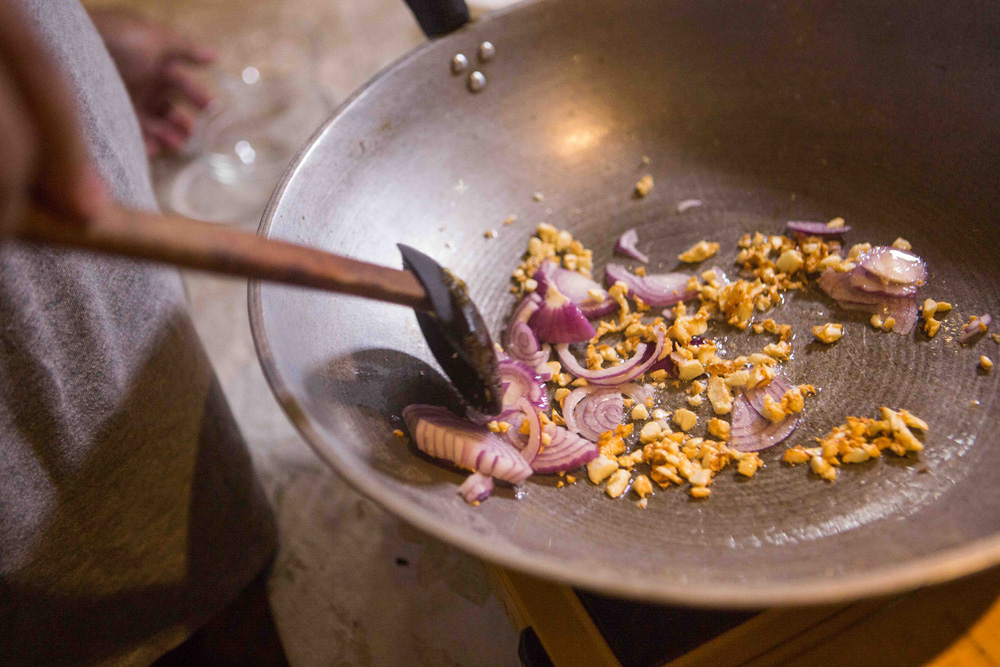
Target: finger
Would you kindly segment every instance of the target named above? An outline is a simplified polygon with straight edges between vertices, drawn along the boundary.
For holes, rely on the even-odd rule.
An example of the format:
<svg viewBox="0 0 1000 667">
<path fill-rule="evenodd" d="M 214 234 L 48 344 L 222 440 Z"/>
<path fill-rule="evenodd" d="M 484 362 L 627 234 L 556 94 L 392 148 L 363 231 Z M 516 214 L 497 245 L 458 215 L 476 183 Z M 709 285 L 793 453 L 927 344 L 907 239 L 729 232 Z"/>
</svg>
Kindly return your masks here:
<svg viewBox="0 0 1000 667">
<path fill-rule="evenodd" d="M 180 62 L 175 61 L 168 65 L 164 73 L 165 80 L 184 98 L 198 109 L 204 109 L 211 103 L 214 97 L 208 87 L 202 83 Z"/>
<path fill-rule="evenodd" d="M 163 119 L 172 125 L 187 138 L 191 135 L 197 121 L 197 116 L 189 106 L 176 103 L 170 103 L 166 108 L 162 115 Z"/>
<path fill-rule="evenodd" d="M 154 139 L 168 152 L 178 152 L 185 144 L 188 137 L 179 131 L 170 123 L 162 119 L 153 117 L 148 117 L 141 120 L 141 125 L 144 132 L 150 137 Z"/>
<path fill-rule="evenodd" d="M 0 52 L 35 124 L 39 138 L 36 177 L 47 203 L 79 219 L 88 219 L 97 215 L 106 202 L 106 191 L 89 164 L 89 158 L 76 118 L 75 100 L 60 72 L 34 37 L 28 20 L 15 2 L 0 2 Z"/>
<path fill-rule="evenodd" d="M 184 60 L 191 64 L 206 65 L 215 61 L 217 54 L 214 49 L 196 45 L 191 40 L 164 25 L 164 30 L 167 36 L 167 57 Z"/>
<path fill-rule="evenodd" d="M 14 231 L 23 218 L 28 188 L 35 170 L 37 132 L 32 123 L 23 100 L 6 67 L 0 61 L 0 147 L 0 155 L 4 156 L 0 173 L 0 241 Z"/>
</svg>

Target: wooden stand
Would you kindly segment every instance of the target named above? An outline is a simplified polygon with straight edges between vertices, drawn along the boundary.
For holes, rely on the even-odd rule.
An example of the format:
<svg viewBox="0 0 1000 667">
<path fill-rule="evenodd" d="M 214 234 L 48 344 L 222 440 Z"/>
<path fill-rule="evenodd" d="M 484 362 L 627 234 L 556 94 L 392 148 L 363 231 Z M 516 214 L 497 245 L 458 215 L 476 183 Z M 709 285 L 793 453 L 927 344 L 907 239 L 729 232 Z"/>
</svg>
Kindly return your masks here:
<svg viewBox="0 0 1000 667">
<path fill-rule="evenodd" d="M 891 666 L 972 667 L 1000 665 L 1000 568 L 948 584 L 893 597 L 835 606 L 768 610 L 756 614 L 678 656 L 662 662 L 643 662 L 671 667 L 711 666 L 716 667 L 816 666 L 831 667 Z M 569 587 L 488 565 L 489 574 L 514 623 L 521 628 L 531 627 L 554 665 L 631 666 L 641 664 L 624 658 L 611 648 L 623 638 L 605 636 L 577 593 Z M 671 615 L 703 616 L 712 612 L 662 608 Z M 638 640 L 655 644 L 658 638 L 648 636 L 639 620 L 635 635 Z M 663 656 L 673 653 L 668 646 L 663 646 Z"/>
</svg>

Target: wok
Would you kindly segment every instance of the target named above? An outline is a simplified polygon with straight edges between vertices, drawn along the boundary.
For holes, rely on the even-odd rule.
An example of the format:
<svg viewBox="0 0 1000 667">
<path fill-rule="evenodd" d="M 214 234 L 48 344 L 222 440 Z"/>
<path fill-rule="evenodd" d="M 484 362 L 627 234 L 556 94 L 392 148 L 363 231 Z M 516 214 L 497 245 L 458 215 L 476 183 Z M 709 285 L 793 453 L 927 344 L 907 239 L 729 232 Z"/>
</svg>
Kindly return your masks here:
<svg viewBox="0 0 1000 667">
<path fill-rule="evenodd" d="M 543 0 L 502 12 L 424 46 L 384 71 L 340 109 L 294 160 L 265 212 L 259 233 L 379 263 L 397 264 L 396 242 L 418 247 L 465 279 L 495 336 L 513 305 L 507 280 L 537 222 L 568 229 L 595 252 L 595 267 L 608 262 L 616 235 L 635 226 L 655 265 L 671 270 L 677 253 L 704 237 L 721 243 L 720 263 L 731 263 L 739 235 L 756 229 L 778 232 L 786 220 L 843 217 L 855 228 L 848 242 L 909 240 L 933 273 L 924 295 L 957 305 L 938 338 L 880 334 L 815 292 L 795 295 L 772 315 L 796 328 L 795 358 L 786 365 L 789 378 L 821 387 L 791 443 L 807 443 L 851 415 L 873 415 L 880 405 L 910 409 L 932 425 L 919 460 L 885 460 L 844 468 L 834 485 L 778 462 L 784 446 L 763 455 L 768 467 L 748 482 L 722 474 L 708 501 L 695 501 L 679 489 L 659 491 L 643 512 L 627 499 L 612 501 L 587 481 L 559 490 L 551 479 L 531 478 L 521 498 L 504 489 L 475 509 L 455 494 L 462 473 L 436 464 L 394 435 L 402 407 L 413 402 L 458 405 L 424 345 L 412 310 L 269 284 L 250 285 L 250 316 L 261 363 L 281 405 L 322 459 L 359 490 L 408 522 L 479 557 L 534 574 L 611 594 L 664 602 L 734 607 L 831 602 L 898 591 L 970 573 L 1000 562 L 1000 407 L 996 398 L 1000 374 L 977 371 L 979 354 L 1000 357 L 1000 348 L 988 338 L 967 349 L 950 339 L 969 314 L 1000 313 L 1000 205 L 1000 31 L 994 5 L 988 2 L 898 4 L 881 0 L 839 3 L 721 3 L 696 0 Z M 495 43 L 499 55 L 483 67 L 489 85 L 476 95 L 448 67 L 455 52 L 471 56 L 484 39 Z M 809 327 L 829 320 L 849 322 L 845 338 L 830 348 L 810 344 Z M 721 342 L 738 352 L 766 341 L 723 331 Z M 645 199 L 633 198 L 633 183 L 646 172 L 655 176 L 655 190 Z M 705 205 L 679 214 L 676 203 L 695 197 Z"/>
</svg>

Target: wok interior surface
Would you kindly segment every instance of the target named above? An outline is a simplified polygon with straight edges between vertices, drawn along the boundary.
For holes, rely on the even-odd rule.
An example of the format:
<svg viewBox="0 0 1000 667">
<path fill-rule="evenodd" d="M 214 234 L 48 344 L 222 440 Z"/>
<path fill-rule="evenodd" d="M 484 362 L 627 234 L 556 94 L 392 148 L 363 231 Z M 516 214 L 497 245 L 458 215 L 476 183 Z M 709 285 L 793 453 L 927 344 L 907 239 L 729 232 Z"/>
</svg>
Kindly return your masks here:
<svg viewBox="0 0 1000 667">
<path fill-rule="evenodd" d="M 413 313 L 397 307 L 273 285 L 251 286 L 251 315 L 264 367 L 283 406 L 321 456 L 355 486 L 406 520 L 485 559 L 618 595 L 701 605 L 746 606 L 831 601 L 893 591 L 961 575 L 1000 562 L 1000 408 L 996 399 L 1000 374 L 976 370 L 980 353 L 1000 358 L 1000 347 L 988 338 L 967 349 L 950 340 L 970 314 L 1000 313 L 1000 236 L 996 196 L 1000 166 L 1000 31 L 990 3 L 897 6 L 887 2 L 804 4 L 551 0 L 520 6 L 425 47 L 386 72 L 345 107 L 300 155 L 265 215 L 262 229 L 268 235 L 398 267 L 397 243 L 412 244 L 464 278 L 496 338 L 514 303 L 508 278 L 538 221 L 568 229 L 595 253 L 595 268 L 608 262 L 616 235 L 634 226 L 655 270 L 674 270 L 678 253 L 704 237 L 722 243 L 717 263 L 729 269 L 741 233 L 781 231 L 786 220 L 825 220 L 842 215 L 854 229 L 846 241 L 888 243 L 903 235 L 927 262 L 932 278 L 919 295 L 956 304 L 937 339 L 879 333 L 814 290 L 795 295 L 768 316 L 793 325 L 795 358 L 784 366 L 789 379 L 821 387 L 789 444 L 808 444 L 850 415 L 874 416 L 879 405 L 909 409 L 932 425 L 919 460 L 885 459 L 843 469 L 834 485 L 779 462 L 784 445 L 763 455 L 768 467 L 746 482 L 729 469 L 718 477 L 709 501 L 694 501 L 680 488 L 657 491 L 644 512 L 630 499 L 611 500 L 586 480 L 559 490 L 553 478 L 531 478 L 521 498 L 506 488 L 475 509 L 455 494 L 463 473 L 437 465 L 393 434 L 402 406 L 415 402 L 458 405 L 422 341 Z M 498 57 L 483 68 L 489 87 L 475 96 L 447 68 L 454 52 L 470 54 L 486 38 L 497 45 Z M 848 321 L 846 337 L 830 348 L 811 342 L 810 327 L 828 321 Z M 716 327 L 719 339 L 733 354 L 761 348 L 769 340 Z M 633 184 L 646 172 L 656 179 L 650 197 L 634 199 Z M 677 214 L 676 203 L 701 198 L 705 206 Z M 665 408 L 684 400 L 671 394 Z"/>
</svg>

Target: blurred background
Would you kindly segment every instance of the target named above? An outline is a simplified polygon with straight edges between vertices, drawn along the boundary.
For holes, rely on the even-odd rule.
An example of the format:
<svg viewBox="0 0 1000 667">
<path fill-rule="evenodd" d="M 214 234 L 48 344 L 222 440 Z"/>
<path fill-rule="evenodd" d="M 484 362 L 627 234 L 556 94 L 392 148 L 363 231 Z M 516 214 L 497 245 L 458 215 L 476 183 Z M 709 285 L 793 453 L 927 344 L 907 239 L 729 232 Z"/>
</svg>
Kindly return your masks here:
<svg viewBox="0 0 1000 667">
<path fill-rule="evenodd" d="M 278 517 L 282 545 L 268 587 L 279 630 L 291 665 L 517 665 L 517 638 L 478 561 L 409 528 L 351 490 L 328 470 L 297 435 L 272 397 L 257 362 L 249 330 L 245 282 L 186 273 L 185 284 L 197 326 L 251 450 Z M 271 191 L 297 149 L 342 101 L 383 67 L 425 41 L 404 0 L 84 0 L 87 6 L 125 6 L 170 24 L 196 42 L 218 49 L 219 61 L 205 77 L 218 94 L 218 106 L 202 118 L 192 143 L 181 155 L 153 161 L 154 182 L 162 208 L 255 230 Z M 493 0 L 471 5 L 474 17 L 508 2 Z"/>
</svg>

